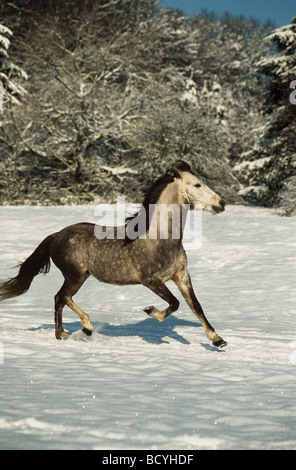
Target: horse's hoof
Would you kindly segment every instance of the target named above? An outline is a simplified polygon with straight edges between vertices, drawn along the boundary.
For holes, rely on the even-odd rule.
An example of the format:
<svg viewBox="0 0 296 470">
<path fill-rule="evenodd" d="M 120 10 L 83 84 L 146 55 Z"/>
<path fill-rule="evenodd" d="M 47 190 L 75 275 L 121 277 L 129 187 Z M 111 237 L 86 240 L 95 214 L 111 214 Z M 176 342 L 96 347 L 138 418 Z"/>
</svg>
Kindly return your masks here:
<svg viewBox="0 0 296 470">
<path fill-rule="evenodd" d="M 221 337 L 219 340 L 213 341 L 213 343 L 212 344 L 217 347 L 222 348 L 226 346 L 227 344 L 226 340 L 225 342 Z"/>
<path fill-rule="evenodd" d="M 88 336 L 91 336 L 92 334 L 92 330 L 86 329 L 88 328 L 84 328 L 82 329 L 83 333 L 84 333 Z"/>
<path fill-rule="evenodd" d="M 153 312 L 154 311 L 156 310 L 154 306 L 150 306 L 148 307 L 147 307 L 143 309 L 145 313 L 148 313 L 146 314 L 151 315 Z"/>
<path fill-rule="evenodd" d="M 63 340 L 67 339 L 70 335 L 70 334 L 64 331 L 63 331 L 59 333 L 56 333 L 56 339 L 60 340 L 64 339 Z"/>
<path fill-rule="evenodd" d="M 161 312 L 153 306 L 148 306 L 150 307 L 146 307 L 144 310 L 150 317 L 156 319 L 159 323 L 163 322 L 166 318 L 165 314 L 162 312 Z"/>
</svg>

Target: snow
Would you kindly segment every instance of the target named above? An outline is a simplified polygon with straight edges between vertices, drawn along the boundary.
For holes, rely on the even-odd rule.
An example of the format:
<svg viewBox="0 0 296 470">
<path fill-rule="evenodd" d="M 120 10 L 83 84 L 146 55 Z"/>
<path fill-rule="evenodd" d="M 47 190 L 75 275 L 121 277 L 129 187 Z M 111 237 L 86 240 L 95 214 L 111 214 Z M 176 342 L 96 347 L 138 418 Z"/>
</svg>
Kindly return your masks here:
<svg viewBox="0 0 296 470">
<path fill-rule="evenodd" d="M 185 90 L 182 95 L 181 98 L 181 100 L 186 102 L 186 101 L 195 105 L 198 105 L 197 94 L 196 86 L 195 82 L 191 79 L 187 79 L 186 81 Z"/>
<path fill-rule="evenodd" d="M 287 46 L 291 46 L 295 42 L 296 36 L 294 28 L 292 25 L 286 25 L 277 29 L 265 39 L 279 42 L 287 47 Z"/>
<path fill-rule="evenodd" d="M 65 328 L 73 334 L 67 341 L 57 341 L 54 335 L 53 312 L 53 297 L 62 283 L 61 273 L 53 266 L 46 276 L 40 275 L 34 281 L 29 292 L 20 297 L 3 302 L 0 306 L 0 442 L 1 449 L 238 449 L 294 449 L 296 445 L 296 394 L 295 390 L 296 348 L 295 321 L 296 289 L 296 219 L 283 217 L 273 210 L 235 206 L 229 206 L 224 213 L 216 216 L 203 212 L 202 225 L 202 243 L 199 249 L 188 243 L 189 269 L 197 295 L 211 323 L 229 345 L 223 349 L 215 348 L 209 343 L 200 324 L 183 301 L 178 312 L 161 324 L 146 316 L 142 309 L 148 305 L 164 306 L 163 302 L 143 286 L 110 286 L 90 278 L 75 297 L 78 304 L 90 314 L 95 330 L 91 338 L 83 335 L 78 317 L 67 308 L 64 313 Z M 0 207 L 1 255 L 0 277 L 14 276 L 12 266 L 27 257 L 45 236 L 67 225 L 80 221 L 95 221 L 93 206 L 73 207 Z M 168 283 L 173 292 L 180 298 L 175 285 Z"/>
<path fill-rule="evenodd" d="M 262 168 L 268 163 L 271 161 L 272 157 L 263 157 L 253 161 L 245 161 L 241 163 L 234 166 L 233 169 L 235 171 L 241 171 L 242 169 L 253 170 L 256 168 Z"/>
<path fill-rule="evenodd" d="M 238 191 L 238 195 L 243 196 L 248 196 L 251 192 L 255 194 L 255 195 L 259 195 L 266 192 L 268 189 L 269 188 L 265 185 L 250 185 L 252 186 L 248 186 Z"/>
</svg>

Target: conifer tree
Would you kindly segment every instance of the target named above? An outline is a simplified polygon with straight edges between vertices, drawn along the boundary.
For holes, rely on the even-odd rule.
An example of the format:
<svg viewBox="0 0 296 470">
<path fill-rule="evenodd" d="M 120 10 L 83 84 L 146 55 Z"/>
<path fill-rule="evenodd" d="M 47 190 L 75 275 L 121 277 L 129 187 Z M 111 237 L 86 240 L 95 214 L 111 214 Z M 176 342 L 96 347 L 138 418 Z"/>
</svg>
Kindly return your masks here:
<svg viewBox="0 0 296 470">
<path fill-rule="evenodd" d="M 286 105 L 286 98 L 289 92 L 289 83 L 296 78 L 296 14 L 290 24 L 281 27 L 275 30 L 266 38 L 273 45 L 270 55 L 260 60 L 259 65 L 260 69 L 266 76 L 270 78 L 270 82 L 268 98 L 270 106 Z"/>
<path fill-rule="evenodd" d="M 15 104 L 20 104 L 21 97 L 26 93 L 24 88 L 21 86 L 19 78 L 26 79 L 28 78 L 26 73 L 18 66 L 11 62 L 8 54 L 8 50 L 10 45 L 10 39 L 13 34 L 11 30 L 7 27 L 1 24 L 0 25 L 0 88 L 2 108 L 6 101 L 10 101 Z"/>
<path fill-rule="evenodd" d="M 272 44 L 272 54 L 259 62 L 260 70 L 269 78 L 269 84 L 266 107 L 268 112 L 272 112 L 272 118 L 265 137 L 271 139 L 282 139 L 282 143 L 286 152 L 295 151 L 294 134 L 296 119 L 296 109 L 293 105 L 292 99 L 289 99 L 292 92 L 293 82 L 296 78 L 296 14 L 290 24 L 277 29 L 267 38 Z"/>
<path fill-rule="evenodd" d="M 259 142 L 244 161 L 235 168 L 240 181 L 247 186 L 240 193 L 249 200 L 272 205 L 281 205 L 289 215 L 295 213 L 296 193 L 296 146 L 295 137 L 296 115 L 295 91 L 296 83 L 296 15 L 290 23 L 275 30 L 265 39 L 270 42 L 270 53 L 258 62 L 259 72 L 265 75 L 267 82 L 265 97 L 265 103 L 263 109 L 265 113 L 265 125 L 261 131 Z"/>
</svg>

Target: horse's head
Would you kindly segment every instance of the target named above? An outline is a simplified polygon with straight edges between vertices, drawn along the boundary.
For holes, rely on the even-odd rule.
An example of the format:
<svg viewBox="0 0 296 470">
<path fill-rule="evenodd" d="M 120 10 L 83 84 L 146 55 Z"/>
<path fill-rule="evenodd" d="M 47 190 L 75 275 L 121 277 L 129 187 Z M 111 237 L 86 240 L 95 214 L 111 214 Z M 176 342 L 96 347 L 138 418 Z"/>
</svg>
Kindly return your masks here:
<svg viewBox="0 0 296 470">
<path fill-rule="evenodd" d="M 216 214 L 224 211 L 225 207 L 225 201 L 213 191 L 199 178 L 193 174 L 188 164 L 180 160 L 173 168 L 174 174 L 174 180 L 177 185 L 180 192 L 184 197 L 186 202 L 190 204 L 190 207 L 199 206 L 203 209 L 214 214 Z"/>
</svg>

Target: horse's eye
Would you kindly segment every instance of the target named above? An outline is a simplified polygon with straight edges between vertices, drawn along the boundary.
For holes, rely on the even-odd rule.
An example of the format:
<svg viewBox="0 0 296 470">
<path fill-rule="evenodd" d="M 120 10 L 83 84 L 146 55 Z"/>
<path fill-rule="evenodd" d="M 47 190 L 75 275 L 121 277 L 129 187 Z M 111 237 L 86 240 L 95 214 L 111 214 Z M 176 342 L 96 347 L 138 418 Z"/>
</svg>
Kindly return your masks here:
<svg viewBox="0 0 296 470">
<path fill-rule="evenodd" d="M 196 189 L 197 188 L 201 187 L 201 185 L 202 184 L 198 183 L 196 184 L 195 185 Z"/>
</svg>

